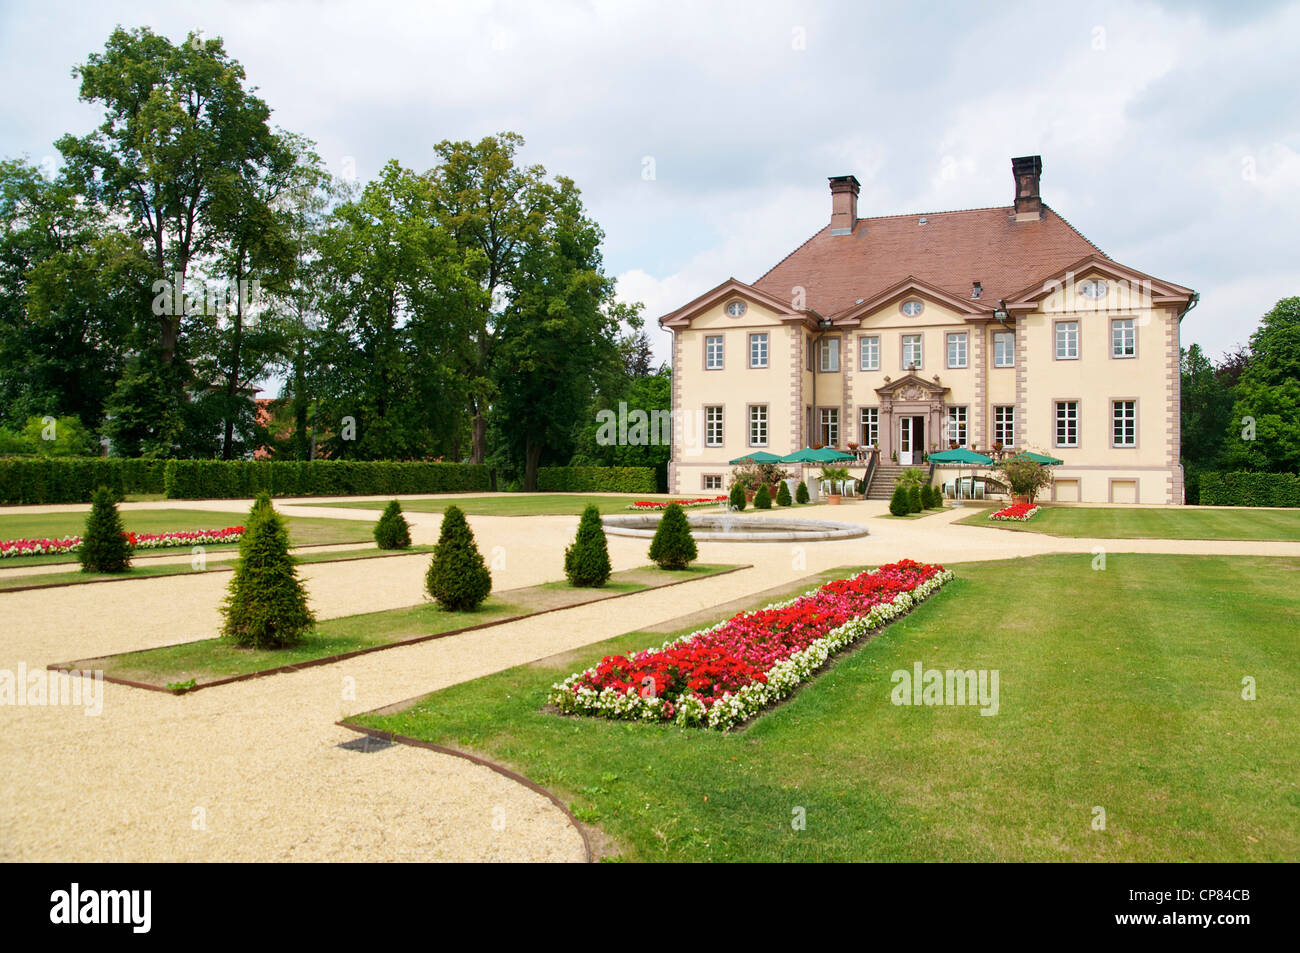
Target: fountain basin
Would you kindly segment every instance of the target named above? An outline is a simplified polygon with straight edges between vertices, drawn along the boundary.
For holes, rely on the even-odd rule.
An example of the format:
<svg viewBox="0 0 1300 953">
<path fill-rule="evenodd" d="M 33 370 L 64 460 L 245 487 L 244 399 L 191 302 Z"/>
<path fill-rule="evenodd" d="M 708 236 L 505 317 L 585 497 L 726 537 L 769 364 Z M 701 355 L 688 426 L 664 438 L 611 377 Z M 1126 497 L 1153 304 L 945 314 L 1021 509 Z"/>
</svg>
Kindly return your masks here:
<svg viewBox="0 0 1300 953">
<path fill-rule="evenodd" d="M 693 537 L 698 541 L 749 542 L 772 542 L 841 540 L 867 536 L 870 532 L 864 525 L 811 519 L 746 517 L 734 515 L 687 514 Z M 609 535 L 651 538 L 658 527 L 661 514 L 646 514 L 606 516 L 601 520 Z"/>
</svg>

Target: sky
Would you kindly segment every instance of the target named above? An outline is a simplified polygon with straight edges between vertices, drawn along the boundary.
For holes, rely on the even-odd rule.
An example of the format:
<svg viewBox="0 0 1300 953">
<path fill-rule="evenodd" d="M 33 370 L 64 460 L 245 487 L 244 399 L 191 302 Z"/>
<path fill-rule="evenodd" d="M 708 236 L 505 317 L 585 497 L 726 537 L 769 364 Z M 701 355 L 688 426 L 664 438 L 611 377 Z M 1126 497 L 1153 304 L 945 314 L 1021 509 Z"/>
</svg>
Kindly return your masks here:
<svg viewBox="0 0 1300 953">
<path fill-rule="evenodd" d="M 1244 342 L 1278 298 L 1300 295 L 1300 2 L 953 3 L 459 2 L 86 2 L 0 0 L 0 81 L 9 92 L 0 108 L 0 156 L 58 164 L 53 142 L 63 133 L 85 134 L 103 118 L 96 105 L 80 102 L 73 67 L 102 48 L 114 26 L 148 26 L 179 43 L 193 30 L 222 38 L 282 127 L 313 139 L 330 169 L 366 181 L 391 158 L 420 171 L 433 165 L 433 143 L 515 130 L 528 141 L 521 158 L 574 179 L 605 234 L 605 266 L 625 300 L 641 301 L 658 356 L 667 359 L 671 341 L 654 320 L 731 276 L 751 282 L 829 221 L 828 175 L 854 174 L 861 181 L 860 216 L 1008 205 L 1012 199 L 1011 156 L 1043 156 L 1042 197 L 1114 260 L 1201 292 L 1200 305 L 1183 320 L 1182 339 L 1218 356 Z"/>
</svg>

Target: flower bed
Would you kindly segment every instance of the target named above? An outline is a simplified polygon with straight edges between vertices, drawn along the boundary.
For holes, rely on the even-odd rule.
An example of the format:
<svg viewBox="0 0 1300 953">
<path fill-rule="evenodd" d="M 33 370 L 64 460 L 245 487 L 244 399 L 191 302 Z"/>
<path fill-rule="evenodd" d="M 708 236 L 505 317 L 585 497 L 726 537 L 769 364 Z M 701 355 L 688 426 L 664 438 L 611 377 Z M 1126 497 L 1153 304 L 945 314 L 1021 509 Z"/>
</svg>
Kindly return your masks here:
<svg viewBox="0 0 1300 953">
<path fill-rule="evenodd" d="M 245 530 L 241 525 L 217 530 L 184 531 L 165 533 L 124 533 L 133 549 L 154 549 L 180 547 L 205 544 L 221 544 L 239 542 Z M 0 558 L 75 553 L 80 547 L 83 539 L 78 536 L 60 538 L 26 539 L 0 541 Z"/>
<path fill-rule="evenodd" d="M 1040 511 L 1040 507 L 1031 503 L 1016 503 L 990 515 L 989 520 L 1026 522 L 1031 519 Z"/>
<path fill-rule="evenodd" d="M 825 584 L 791 600 L 739 615 L 713 626 L 665 643 L 661 648 L 605 657 L 596 667 L 574 674 L 553 686 L 547 700 L 564 712 L 634 720 L 671 721 L 679 725 L 725 730 L 740 724 L 785 697 L 822 667 L 832 654 L 906 612 L 954 577 L 941 567 L 903 560 L 875 570 Z"/>
<path fill-rule="evenodd" d="M 715 497 L 659 501 L 637 501 L 630 504 L 628 508 L 634 510 L 662 510 L 667 508 L 670 504 L 675 503 L 683 508 L 687 508 L 707 506 L 714 506 L 727 502 L 728 497 L 724 495 Z"/>
</svg>

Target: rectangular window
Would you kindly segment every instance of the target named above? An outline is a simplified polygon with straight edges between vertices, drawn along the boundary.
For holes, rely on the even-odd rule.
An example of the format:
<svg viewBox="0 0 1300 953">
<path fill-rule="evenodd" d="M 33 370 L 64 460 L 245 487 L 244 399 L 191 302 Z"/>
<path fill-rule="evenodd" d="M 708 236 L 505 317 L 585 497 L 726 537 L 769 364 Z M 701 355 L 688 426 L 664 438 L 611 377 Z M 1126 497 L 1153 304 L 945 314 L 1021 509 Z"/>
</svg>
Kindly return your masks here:
<svg viewBox="0 0 1300 953">
<path fill-rule="evenodd" d="M 863 336 L 860 340 L 860 369 L 866 371 L 880 370 L 880 336 Z"/>
<path fill-rule="evenodd" d="M 706 447 L 722 447 L 724 438 L 723 417 L 723 406 L 707 406 L 705 412 Z"/>
<path fill-rule="evenodd" d="M 860 441 L 863 446 L 879 445 L 879 409 L 875 407 L 865 407 L 861 409 L 860 430 Z"/>
<path fill-rule="evenodd" d="M 902 370 L 915 369 L 921 369 L 923 355 L 922 350 L 922 334 L 908 334 L 902 336 Z"/>
<path fill-rule="evenodd" d="M 1055 405 L 1055 447 L 1078 447 L 1079 428 L 1079 406 L 1077 401 L 1057 401 Z"/>
<path fill-rule="evenodd" d="M 805 349 L 806 359 L 806 370 L 812 372 L 814 368 L 813 339 L 807 335 L 805 341 L 806 345 Z"/>
<path fill-rule="evenodd" d="M 820 408 L 820 424 L 819 435 L 823 444 L 833 447 L 839 445 L 839 408 Z"/>
<path fill-rule="evenodd" d="M 953 369 L 968 367 L 968 332 L 947 333 L 947 367 Z"/>
<path fill-rule="evenodd" d="M 1113 447 L 1136 447 L 1137 443 L 1136 428 L 1136 401 L 1130 400 L 1112 401 L 1113 423 Z"/>
<path fill-rule="evenodd" d="M 704 475 L 702 487 L 705 490 L 722 490 L 722 475 L 713 475 Z"/>
<path fill-rule="evenodd" d="M 1004 447 L 1011 447 L 1015 445 L 1014 406 L 994 406 L 994 418 L 993 437 L 995 443 L 999 443 Z"/>
<path fill-rule="evenodd" d="M 1074 360 L 1079 358 L 1079 325 L 1077 321 L 1063 321 L 1057 323 L 1055 327 L 1055 357 L 1059 360 Z"/>
<path fill-rule="evenodd" d="M 705 341 L 706 356 L 705 365 L 707 370 L 722 369 L 723 365 L 723 336 L 706 336 Z"/>
<path fill-rule="evenodd" d="M 749 409 L 749 446 L 767 446 L 768 440 L 768 409 L 766 405 L 752 405 Z"/>
<path fill-rule="evenodd" d="M 959 447 L 965 447 L 967 443 L 967 408 L 963 406 L 948 406 L 945 424 L 946 440 L 950 442 L 955 441 Z"/>
<path fill-rule="evenodd" d="M 750 368 L 766 368 L 768 364 L 769 337 L 767 333 L 757 333 L 749 335 L 750 359 Z"/>
<path fill-rule="evenodd" d="M 994 367 L 1011 367 L 1014 363 L 1014 334 L 1010 332 L 997 332 L 993 334 L 994 357 Z"/>
<path fill-rule="evenodd" d="M 1116 319 L 1111 322 L 1112 358 L 1131 358 L 1136 356 L 1136 333 L 1134 319 Z"/>
<path fill-rule="evenodd" d="M 820 370 L 827 373 L 839 371 L 839 338 L 826 338 L 820 341 Z"/>
</svg>

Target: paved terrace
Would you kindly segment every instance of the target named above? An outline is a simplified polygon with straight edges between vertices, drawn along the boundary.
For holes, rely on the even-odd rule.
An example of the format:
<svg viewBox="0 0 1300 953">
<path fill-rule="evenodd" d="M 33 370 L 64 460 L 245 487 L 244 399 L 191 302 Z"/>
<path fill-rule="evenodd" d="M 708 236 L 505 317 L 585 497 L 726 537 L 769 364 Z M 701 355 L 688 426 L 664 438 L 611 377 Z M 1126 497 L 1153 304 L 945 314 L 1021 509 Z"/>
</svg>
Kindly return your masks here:
<svg viewBox="0 0 1300 953">
<path fill-rule="evenodd" d="M 970 511 L 960 508 L 914 520 L 881 520 L 885 503 L 859 502 L 793 511 L 814 518 L 866 522 L 872 535 L 848 541 L 808 543 L 699 543 L 701 562 L 754 564 L 752 569 L 369 655 L 331 665 L 174 696 L 105 683 L 102 716 L 89 718 L 78 708 L 0 706 L 0 860 L 268 860 L 582 860 L 582 841 L 560 811 L 544 797 L 495 773 L 457 758 L 397 745 L 367 755 L 337 746 L 358 736 L 333 724 L 335 720 L 767 590 L 823 569 L 912 558 L 945 563 L 1058 553 L 1125 552 L 1300 555 L 1300 543 L 1073 539 L 950 524 Z M 0 595 L 0 668 L 11 670 L 215 636 L 228 575 L 192 574 Z M 421 600 L 427 553 L 381 560 L 301 566 L 319 617 L 327 618 L 412 605 Z M 493 574 L 497 591 L 563 578 L 562 554 L 576 527 L 577 516 L 469 517 L 485 557 L 501 546 L 506 566 Z M 276 500 L 285 514 L 374 521 L 386 497 L 372 511 L 321 506 L 329 500 Z M 251 501 L 128 503 L 123 509 L 184 508 L 243 515 Z M 608 537 L 616 571 L 646 564 L 644 540 Z M 407 512 L 415 544 L 436 542 L 441 515 Z M 86 510 L 85 506 L 27 507 L 24 512 Z M 355 679 L 355 699 L 343 700 L 346 678 Z"/>
</svg>

